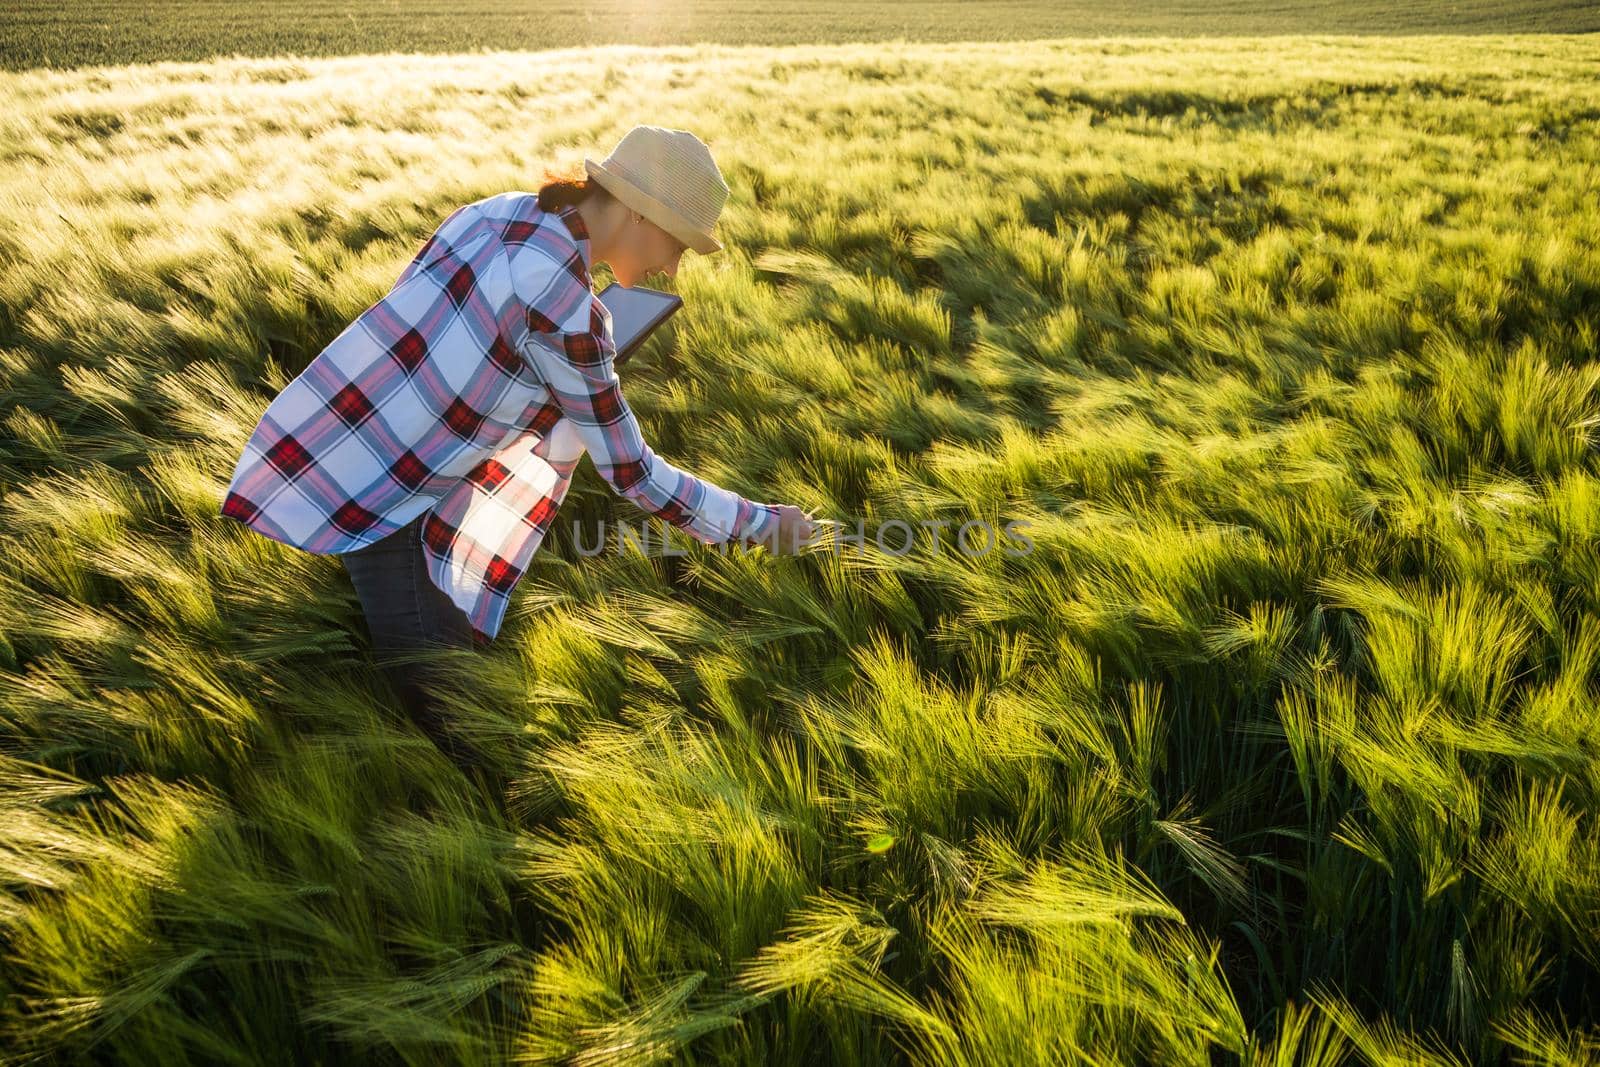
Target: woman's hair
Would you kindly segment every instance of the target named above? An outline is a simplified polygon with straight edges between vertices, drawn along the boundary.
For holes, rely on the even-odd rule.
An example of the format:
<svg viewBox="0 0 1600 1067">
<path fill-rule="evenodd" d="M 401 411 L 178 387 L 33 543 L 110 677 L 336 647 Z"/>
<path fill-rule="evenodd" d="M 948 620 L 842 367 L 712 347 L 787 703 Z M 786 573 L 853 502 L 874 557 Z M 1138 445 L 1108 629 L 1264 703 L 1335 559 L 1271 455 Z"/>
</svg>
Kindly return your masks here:
<svg viewBox="0 0 1600 1067">
<path fill-rule="evenodd" d="M 538 190 L 538 205 L 542 210 L 551 211 L 567 206 L 574 206 L 594 196 L 606 196 L 610 195 L 598 182 L 587 176 L 575 178 L 552 172 L 547 172 L 543 183 Z"/>
</svg>

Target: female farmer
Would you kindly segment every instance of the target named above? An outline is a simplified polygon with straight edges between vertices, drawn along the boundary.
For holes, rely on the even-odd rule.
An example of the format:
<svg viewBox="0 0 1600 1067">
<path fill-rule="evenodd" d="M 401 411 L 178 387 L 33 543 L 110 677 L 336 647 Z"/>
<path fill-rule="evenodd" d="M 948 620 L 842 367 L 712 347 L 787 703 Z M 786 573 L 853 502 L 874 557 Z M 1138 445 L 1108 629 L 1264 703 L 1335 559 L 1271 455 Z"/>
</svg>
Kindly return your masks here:
<svg viewBox="0 0 1600 1067">
<path fill-rule="evenodd" d="M 657 270 L 673 277 L 685 248 L 706 254 L 723 247 L 711 232 L 729 191 L 706 146 L 689 131 L 636 125 L 601 163 L 585 158 L 586 179 L 488 196 L 458 208 L 441 223 L 387 294 L 358 316 L 269 404 L 237 463 L 220 512 L 266 536 L 317 554 L 339 554 L 358 593 L 377 660 L 413 718 L 452 756 L 464 755 L 439 725 L 423 682 L 423 661 L 402 657 L 426 646 L 482 647 L 495 637 L 513 589 L 553 519 L 584 451 L 614 491 L 704 543 L 767 544 L 773 551 L 794 550 L 812 535 L 811 519 L 797 507 L 752 501 L 675 467 L 650 450 L 620 389 L 610 313 L 591 288 L 591 267 L 604 260 L 624 287 Z"/>
</svg>

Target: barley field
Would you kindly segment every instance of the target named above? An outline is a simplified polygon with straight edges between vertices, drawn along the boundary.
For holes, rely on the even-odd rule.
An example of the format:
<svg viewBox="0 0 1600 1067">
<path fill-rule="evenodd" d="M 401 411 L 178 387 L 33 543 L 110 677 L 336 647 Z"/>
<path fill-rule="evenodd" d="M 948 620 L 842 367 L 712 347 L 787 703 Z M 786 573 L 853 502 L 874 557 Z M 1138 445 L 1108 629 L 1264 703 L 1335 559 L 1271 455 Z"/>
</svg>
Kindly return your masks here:
<svg viewBox="0 0 1600 1067">
<path fill-rule="evenodd" d="M 57 0 L 0 0 L 0 69 L 66 68 L 154 61 L 192 61 L 236 56 L 275 57 L 423 53 L 446 54 L 606 45 L 763 45 L 830 44 L 864 41 L 987 41 L 1118 36 L 1252 36 L 1294 34 L 1439 34 L 1592 33 L 1600 30 L 1600 4 L 1587 0 L 1327 0 L 1265 4 L 1257 0 L 878 0 L 870 5 L 848 0 L 805 0 L 778 5 L 762 0 L 603 0 L 532 5 L 520 0 L 277 0 L 250 5 L 234 0 L 112 0 L 67 4 Z"/>
<path fill-rule="evenodd" d="M 1039 39 L 1030 42 L 654 47 L 164 63 L 0 74 L 0 873 L 0 1059 L 21 1063 L 1212 1065 L 1588 1064 L 1600 1061 L 1600 368 L 1599 45 L 1580 35 Z M 386 288 L 453 207 L 600 156 L 635 122 L 691 129 L 709 143 L 731 188 L 715 256 L 686 256 L 672 287 L 686 305 L 622 373 L 652 446 L 674 462 L 745 494 L 864 527 L 864 544 L 781 557 L 677 541 L 682 554 L 578 553 L 578 538 L 606 521 L 642 521 L 585 463 L 493 646 L 441 656 L 450 728 L 492 754 L 493 769 L 465 775 L 406 719 L 371 662 L 360 606 L 339 561 L 276 544 L 217 514 L 231 466 L 270 397 Z M 955 526 L 1026 522 L 1031 552 L 957 552 Z M 903 552 L 892 522 L 950 524 Z"/>
</svg>

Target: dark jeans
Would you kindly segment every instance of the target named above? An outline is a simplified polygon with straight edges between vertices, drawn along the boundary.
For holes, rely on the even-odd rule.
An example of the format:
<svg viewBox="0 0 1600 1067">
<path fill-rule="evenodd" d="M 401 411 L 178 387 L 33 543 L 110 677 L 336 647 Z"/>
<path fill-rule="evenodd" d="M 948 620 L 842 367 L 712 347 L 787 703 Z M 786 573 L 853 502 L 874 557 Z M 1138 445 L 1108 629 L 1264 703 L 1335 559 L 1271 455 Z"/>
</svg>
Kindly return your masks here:
<svg viewBox="0 0 1600 1067">
<path fill-rule="evenodd" d="M 442 729 L 437 707 L 427 687 L 434 678 L 431 664 L 396 660 L 423 649 L 444 647 L 473 648 L 473 634 L 467 615 L 430 579 L 420 539 L 422 515 L 406 526 L 359 550 L 338 554 L 352 580 L 363 609 L 376 665 L 395 689 L 407 714 L 430 736 L 441 750 L 464 766 L 475 763 L 475 752 Z"/>
</svg>

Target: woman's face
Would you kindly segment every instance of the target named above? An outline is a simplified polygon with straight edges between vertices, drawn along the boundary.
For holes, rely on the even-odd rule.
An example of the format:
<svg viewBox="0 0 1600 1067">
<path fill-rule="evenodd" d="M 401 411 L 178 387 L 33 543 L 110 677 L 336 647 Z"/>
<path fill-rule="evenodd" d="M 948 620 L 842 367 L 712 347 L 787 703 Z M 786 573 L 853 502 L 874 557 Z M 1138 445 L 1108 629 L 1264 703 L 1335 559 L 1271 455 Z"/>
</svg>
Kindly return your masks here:
<svg viewBox="0 0 1600 1067">
<path fill-rule="evenodd" d="M 686 245 L 668 232 L 642 216 L 636 220 L 630 212 L 628 223 L 611 266 L 613 275 L 621 286 L 632 287 L 656 272 L 664 273 L 670 278 L 674 277 Z"/>
</svg>

